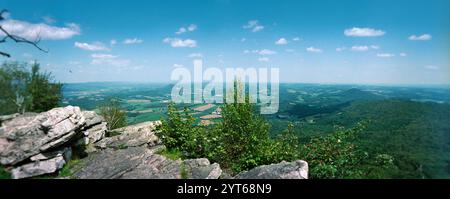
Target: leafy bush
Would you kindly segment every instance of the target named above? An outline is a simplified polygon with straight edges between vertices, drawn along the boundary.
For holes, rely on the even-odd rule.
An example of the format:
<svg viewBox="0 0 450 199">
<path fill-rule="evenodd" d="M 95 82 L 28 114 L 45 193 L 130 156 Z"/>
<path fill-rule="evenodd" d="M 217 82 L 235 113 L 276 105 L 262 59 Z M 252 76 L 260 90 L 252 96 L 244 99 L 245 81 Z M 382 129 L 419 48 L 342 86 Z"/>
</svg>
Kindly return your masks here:
<svg viewBox="0 0 450 199">
<path fill-rule="evenodd" d="M 62 84 L 54 82 L 51 73 L 44 72 L 40 72 L 40 67 L 38 63 L 31 64 L 31 71 L 29 70 L 30 65 L 16 62 L 6 62 L 0 66 L 0 115 L 7 114 L 28 112 L 41 112 L 46 111 L 58 106 L 58 105 L 62 98 Z"/>
<path fill-rule="evenodd" d="M 0 179 L 9 179 L 11 178 L 11 174 L 8 172 L 0 165 Z"/>
<path fill-rule="evenodd" d="M 355 127 L 348 129 L 339 128 L 333 133 L 327 136 L 314 138 L 308 143 L 303 146 L 302 155 L 309 164 L 311 178 L 335 178 L 339 179 L 346 178 L 368 178 L 376 176 L 375 168 L 376 169 L 389 167 L 393 165 L 393 159 L 391 156 L 384 154 L 373 157 L 368 153 L 360 149 L 352 143 L 363 130 L 367 128 L 368 122 L 360 122 Z"/>
<path fill-rule="evenodd" d="M 99 107 L 99 114 L 104 118 L 107 123 L 107 126 L 108 130 L 112 130 L 126 126 L 127 122 L 126 121 L 126 112 L 121 109 L 120 105 L 119 100 L 115 99 L 109 99 L 109 100 Z"/>
</svg>

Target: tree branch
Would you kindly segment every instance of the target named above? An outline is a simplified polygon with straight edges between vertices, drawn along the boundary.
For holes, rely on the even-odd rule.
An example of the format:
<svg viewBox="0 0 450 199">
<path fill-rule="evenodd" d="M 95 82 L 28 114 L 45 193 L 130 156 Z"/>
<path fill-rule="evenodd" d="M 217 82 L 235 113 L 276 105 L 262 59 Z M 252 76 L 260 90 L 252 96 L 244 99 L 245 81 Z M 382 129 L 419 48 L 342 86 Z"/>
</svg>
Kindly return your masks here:
<svg viewBox="0 0 450 199">
<path fill-rule="evenodd" d="M 16 42 L 17 43 L 25 43 L 29 44 L 33 46 L 39 50 L 44 52 L 47 53 L 48 51 L 49 50 L 45 50 L 38 45 L 38 44 L 40 41 L 40 37 L 37 37 L 35 41 L 31 41 L 27 39 L 26 38 L 11 34 L 0 25 L 0 34 L 2 31 L 5 35 L 0 41 L 0 43 L 5 43 L 8 38 L 9 38 Z M 3 14 L 9 12 L 6 10 L 1 10 L 0 13 L 0 21 L 4 20 Z M 3 52 L 0 51 L 0 54 L 1 56 L 10 57 L 10 54 Z"/>
</svg>

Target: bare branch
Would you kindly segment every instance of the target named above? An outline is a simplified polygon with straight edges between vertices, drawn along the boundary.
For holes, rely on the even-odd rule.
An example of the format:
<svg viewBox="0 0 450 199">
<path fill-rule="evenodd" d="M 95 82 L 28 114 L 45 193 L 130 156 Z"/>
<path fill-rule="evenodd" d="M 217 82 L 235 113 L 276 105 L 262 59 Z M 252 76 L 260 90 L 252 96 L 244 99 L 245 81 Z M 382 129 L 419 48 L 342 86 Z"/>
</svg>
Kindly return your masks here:
<svg viewBox="0 0 450 199">
<path fill-rule="evenodd" d="M 33 46 L 39 50 L 44 52 L 47 53 L 48 51 L 49 50 L 45 50 L 38 45 L 38 44 L 41 40 L 42 39 L 38 36 L 35 40 L 36 41 L 31 41 L 27 39 L 26 38 L 11 34 L 0 25 L 0 32 L 3 32 L 6 36 L 3 37 L 0 41 L 0 43 L 4 43 L 9 38 L 16 42 L 17 43 L 25 43 L 29 44 Z M 0 11 L 0 21 L 4 20 L 3 14 L 9 12 L 5 9 Z M 3 56 L 10 57 L 10 54 L 4 52 L 0 52 L 0 55 Z"/>
<path fill-rule="evenodd" d="M 10 56 L 10 54 L 6 53 L 0 51 L 0 55 L 4 56 L 9 58 Z"/>
</svg>

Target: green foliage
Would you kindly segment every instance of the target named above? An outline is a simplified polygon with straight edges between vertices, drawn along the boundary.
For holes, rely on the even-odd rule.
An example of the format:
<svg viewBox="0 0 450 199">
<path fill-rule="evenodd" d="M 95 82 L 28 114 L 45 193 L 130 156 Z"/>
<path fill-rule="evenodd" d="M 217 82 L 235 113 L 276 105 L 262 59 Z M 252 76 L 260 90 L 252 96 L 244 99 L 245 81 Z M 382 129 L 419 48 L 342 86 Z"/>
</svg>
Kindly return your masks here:
<svg viewBox="0 0 450 199">
<path fill-rule="evenodd" d="M 177 160 L 182 158 L 182 154 L 179 150 L 173 149 L 167 149 L 163 150 L 157 153 L 164 156 L 172 160 Z"/>
<path fill-rule="evenodd" d="M 204 133 L 204 129 L 195 126 L 195 120 L 189 112 L 190 111 L 186 108 L 182 111 L 177 110 L 174 104 L 170 103 L 168 106 L 168 112 L 167 110 L 168 118 L 162 121 L 162 125 L 160 125 L 157 129 L 156 135 L 161 138 L 164 143 L 168 149 L 182 151 L 188 153 L 184 156 L 196 156 L 202 154 L 203 150 L 200 143 L 202 140 L 197 139 Z"/>
<path fill-rule="evenodd" d="M 185 164 L 183 162 L 180 166 L 180 173 L 181 179 L 188 179 L 189 177 L 189 175 Z"/>
<path fill-rule="evenodd" d="M 44 72 L 40 72 L 40 68 L 38 63 L 31 64 L 31 71 L 29 71 L 29 65 L 16 62 L 6 62 L 0 66 L 0 115 L 4 114 L 21 113 L 28 111 L 31 112 L 41 112 L 46 111 L 58 106 L 58 105 L 62 98 L 62 84 L 54 82 L 51 73 Z"/>
<path fill-rule="evenodd" d="M 0 179 L 9 179 L 11 178 L 11 174 L 7 171 L 0 165 Z"/>
<path fill-rule="evenodd" d="M 64 166 L 59 172 L 59 177 L 71 177 L 73 173 L 72 169 L 79 164 L 80 164 L 80 160 L 78 159 L 73 159 L 69 161 L 64 165 Z"/>
<path fill-rule="evenodd" d="M 53 83 L 48 80 L 52 79 L 51 73 L 45 73 L 47 72 L 41 73 L 39 71 L 40 69 L 39 64 L 35 63 L 32 66 L 31 75 L 31 79 L 29 84 L 27 87 L 27 91 L 30 95 L 32 103 L 31 110 L 35 112 L 41 112 L 46 111 L 52 108 L 57 107 L 62 98 L 62 84 L 58 83 Z"/>
<path fill-rule="evenodd" d="M 339 179 L 346 178 L 370 178 L 378 174 L 373 170 L 375 169 L 391 167 L 393 160 L 391 156 L 385 154 L 372 157 L 366 152 L 360 149 L 352 142 L 358 138 L 360 132 L 367 128 L 367 122 L 360 122 L 353 128 L 347 129 L 339 128 L 333 133 L 327 136 L 323 136 L 314 138 L 307 144 L 303 146 L 302 155 L 309 164 L 311 178 L 335 178 Z"/>
<path fill-rule="evenodd" d="M 107 126 L 108 130 L 112 130 L 123 127 L 127 125 L 126 120 L 126 112 L 121 109 L 120 105 L 119 100 L 115 99 L 109 99 L 108 101 L 99 107 L 99 114 L 104 118 L 107 123 Z"/>
<path fill-rule="evenodd" d="M 184 157 L 205 157 L 214 162 L 218 162 L 224 168 L 230 169 L 235 172 L 239 172 L 245 170 L 250 169 L 259 165 L 273 163 L 283 158 L 288 161 L 293 159 L 298 153 L 296 143 L 296 139 L 292 139 L 290 130 L 281 138 L 277 140 L 272 140 L 269 136 L 269 125 L 263 118 L 258 115 L 253 113 L 253 107 L 249 102 L 249 98 L 245 97 L 244 103 L 238 103 L 237 99 L 241 97 L 239 88 L 236 82 L 233 96 L 235 100 L 233 103 L 227 103 L 222 106 L 222 121 L 215 126 L 209 128 L 196 125 L 195 121 L 186 107 L 182 112 L 176 109 L 174 104 L 169 104 L 168 109 L 168 118 L 162 121 L 162 125 L 158 129 L 157 134 L 169 150 L 176 150 L 181 151 Z"/>
</svg>

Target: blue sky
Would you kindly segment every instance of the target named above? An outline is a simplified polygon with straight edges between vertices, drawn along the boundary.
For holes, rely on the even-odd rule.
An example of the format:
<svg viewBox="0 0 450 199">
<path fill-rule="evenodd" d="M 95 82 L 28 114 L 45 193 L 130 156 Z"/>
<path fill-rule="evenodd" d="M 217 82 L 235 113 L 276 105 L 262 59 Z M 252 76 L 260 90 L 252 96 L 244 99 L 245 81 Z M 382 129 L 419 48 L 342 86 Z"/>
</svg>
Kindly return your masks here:
<svg viewBox="0 0 450 199">
<path fill-rule="evenodd" d="M 280 67 L 280 81 L 285 82 L 382 84 L 450 84 L 450 0 L 417 1 L 405 0 L 357 0 L 271 1 L 199 0 L 185 1 L 114 1 L 98 0 L 94 1 L 48 0 L 33 1 L 19 0 L 1 0 L 0 7 L 11 11 L 8 17 L 1 25 L 12 32 L 31 39 L 38 34 L 42 39 L 40 46 L 50 51 L 46 54 L 26 45 L 18 45 L 11 42 L 0 45 L 0 50 L 11 52 L 12 58 L 1 57 L 0 61 L 26 61 L 37 60 L 45 70 L 52 72 L 57 80 L 65 82 L 121 81 L 160 82 L 169 81 L 171 72 L 176 66 L 193 67 L 192 61 L 195 57 L 203 59 L 205 67 Z"/>
</svg>

